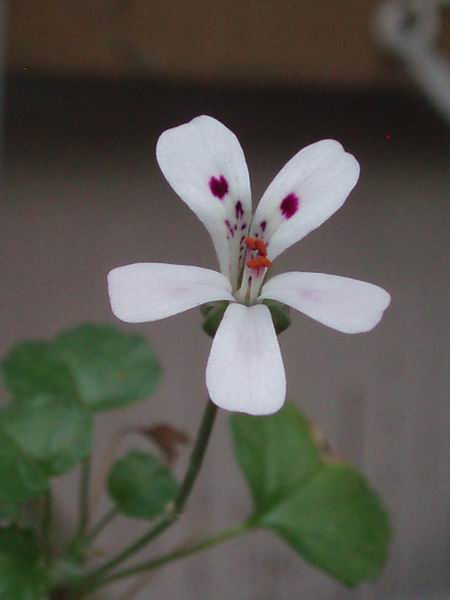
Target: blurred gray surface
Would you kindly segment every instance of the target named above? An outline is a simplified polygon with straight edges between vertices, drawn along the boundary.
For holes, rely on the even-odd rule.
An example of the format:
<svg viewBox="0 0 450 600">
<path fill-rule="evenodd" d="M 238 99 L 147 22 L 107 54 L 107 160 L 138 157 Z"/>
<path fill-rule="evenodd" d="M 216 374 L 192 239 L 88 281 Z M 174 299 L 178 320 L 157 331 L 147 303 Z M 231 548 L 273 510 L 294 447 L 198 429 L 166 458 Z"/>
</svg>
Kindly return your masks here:
<svg viewBox="0 0 450 600">
<path fill-rule="evenodd" d="M 282 256 L 275 264 L 275 270 L 308 270 L 344 275 L 377 283 L 391 292 L 394 301 L 381 325 L 369 335 L 345 336 L 294 313 L 292 326 L 281 338 L 290 398 L 317 423 L 337 453 L 362 468 L 383 496 L 392 516 L 395 538 L 388 566 L 377 584 L 348 591 L 297 558 L 291 550 L 267 532 L 257 532 L 156 573 L 138 599 L 194 600 L 373 600 L 408 597 L 428 600 L 449 588 L 449 506 L 450 406 L 448 400 L 448 279 L 447 270 L 449 137 L 433 113 L 409 98 L 231 91 L 178 88 L 168 84 L 116 86 L 12 81 L 7 114 L 6 181 L 1 210 L 1 350 L 26 337 L 47 338 L 62 328 L 84 321 L 114 321 L 108 306 L 104 276 L 112 267 L 137 261 L 161 261 L 216 267 L 212 246 L 203 227 L 170 189 L 155 163 L 154 148 L 159 132 L 205 112 L 226 122 L 240 136 L 249 164 L 255 203 L 271 179 L 297 149 L 320 138 L 335 137 L 357 156 L 362 166 L 361 180 L 345 206 L 328 222 Z M 99 416 L 96 466 L 113 433 L 125 423 L 168 421 L 194 433 L 205 399 L 204 369 L 211 341 L 201 332 L 199 313 L 192 311 L 164 321 L 134 327 L 150 338 L 164 366 L 165 378 L 154 398 L 129 410 Z M 220 415 L 203 470 L 185 518 L 152 552 L 172 548 L 176 542 L 212 533 L 246 516 L 250 503 L 240 473 L 232 460 L 226 413 Z M 106 554 L 120 547 L 143 526 L 121 519 L 98 543 Z M 58 481 L 58 492 L 65 505 L 61 520 L 65 524 L 75 502 L 76 474 Z M 129 597 L 123 585 L 104 594 L 107 598 Z M 97 517 L 108 505 L 104 499 Z"/>
</svg>

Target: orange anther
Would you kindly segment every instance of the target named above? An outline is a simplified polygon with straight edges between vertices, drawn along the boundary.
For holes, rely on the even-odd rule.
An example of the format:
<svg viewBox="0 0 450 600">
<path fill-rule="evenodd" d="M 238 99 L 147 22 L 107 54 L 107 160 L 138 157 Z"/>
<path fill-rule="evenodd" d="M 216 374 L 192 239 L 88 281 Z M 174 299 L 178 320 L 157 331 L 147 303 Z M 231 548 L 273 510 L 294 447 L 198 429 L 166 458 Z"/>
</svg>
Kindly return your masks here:
<svg viewBox="0 0 450 600">
<path fill-rule="evenodd" d="M 248 236 L 244 238 L 244 239 L 246 246 L 251 250 L 256 250 L 257 248 L 257 240 L 249 236 Z"/>
<path fill-rule="evenodd" d="M 256 248 L 258 251 L 260 255 L 265 257 L 267 254 L 267 250 L 265 241 L 261 239 L 257 239 L 255 240 L 256 244 Z"/>
<path fill-rule="evenodd" d="M 258 270 L 262 268 L 266 268 L 271 267 L 272 263 L 268 258 L 263 256 L 256 257 L 258 258 L 248 260 L 246 264 L 250 269 L 254 269 L 258 271 Z"/>
<path fill-rule="evenodd" d="M 267 268 L 271 267 L 272 263 L 266 256 L 261 256 L 256 260 L 259 260 L 260 265 Z"/>
<path fill-rule="evenodd" d="M 248 260 L 246 264 L 251 269 L 256 269 L 260 268 L 259 261 L 259 260 L 257 257 L 256 259 L 252 259 Z"/>
</svg>

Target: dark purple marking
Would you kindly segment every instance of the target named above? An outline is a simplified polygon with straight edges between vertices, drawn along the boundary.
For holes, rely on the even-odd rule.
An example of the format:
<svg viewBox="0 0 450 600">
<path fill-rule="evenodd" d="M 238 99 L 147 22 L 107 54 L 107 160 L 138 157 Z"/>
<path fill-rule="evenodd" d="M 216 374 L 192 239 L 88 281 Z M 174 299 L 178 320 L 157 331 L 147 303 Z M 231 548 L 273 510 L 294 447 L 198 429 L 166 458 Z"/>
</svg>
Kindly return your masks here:
<svg viewBox="0 0 450 600">
<path fill-rule="evenodd" d="M 234 231 L 237 231 L 237 224 L 235 224 L 234 227 Z"/>
<path fill-rule="evenodd" d="M 235 234 L 235 232 L 232 226 L 228 220 L 225 220 L 224 222 L 229 234 L 227 237 L 228 240 L 230 235 L 232 237 L 234 238 Z"/>
<path fill-rule="evenodd" d="M 286 219 L 290 219 L 298 210 L 299 206 L 299 199 L 294 193 L 290 193 L 283 199 L 280 205 L 280 210 L 282 214 Z"/>
<path fill-rule="evenodd" d="M 241 230 L 245 230 L 247 226 L 246 223 L 243 223 L 241 226 Z"/>
<path fill-rule="evenodd" d="M 252 277 L 251 274 L 248 278 L 248 286 L 250 286 L 252 281 Z"/>
<path fill-rule="evenodd" d="M 260 224 L 261 230 L 264 232 L 266 229 L 267 223 L 264 219 Z"/>
<path fill-rule="evenodd" d="M 228 192 L 228 181 L 221 174 L 219 178 L 211 177 L 209 181 L 209 186 L 211 191 L 214 196 L 222 200 Z"/>
<path fill-rule="evenodd" d="M 236 203 L 235 207 L 236 219 L 241 220 L 244 214 L 244 212 L 241 201 L 240 200 Z"/>
</svg>

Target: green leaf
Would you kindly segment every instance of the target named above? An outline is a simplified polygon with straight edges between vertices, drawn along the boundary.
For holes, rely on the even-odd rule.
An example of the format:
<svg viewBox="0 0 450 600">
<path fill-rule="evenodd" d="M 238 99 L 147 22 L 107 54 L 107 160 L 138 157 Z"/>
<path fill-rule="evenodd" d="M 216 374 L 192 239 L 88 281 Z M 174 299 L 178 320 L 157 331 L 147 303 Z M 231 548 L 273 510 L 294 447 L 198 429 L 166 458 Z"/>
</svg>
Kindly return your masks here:
<svg viewBox="0 0 450 600">
<path fill-rule="evenodd" d="M 121 333 L 115 326 L 87 324 L 65 332 L 56 338 L 54 345 L 59 357 L 67 364 L 76 383 L 79 398 L 93 410 L 98 411 L 124 406 L 144 398 L 153 393 L 160 379 L 160 366 L 153 352 L 142 335 Z"/>
<path fill-rule="evenodd" d="M 245 475 L 252 494 L 256 513 L 262 513 L 273 505 L 281 495 L 287 495 L 310 477 L 321 465 L 320 451 L 312 441 L 309 426 L 306 420 L 292 405 L 286 404 L 284 408 L 269 417 L 257 417 L 234 413 L 231 420 L 236 458 Z"/>
<path fill-rule="evenodd" d="M 288 306 L 279 302 L 274 300 L 269 300 L 267 299 L 262 302 L 269 308 L 277 335 L 278 335 L 284 331 L 289 327 L 291 323 L 290 316 L 290 310 Z"/>
<path fill-rule="evenodd" d="M 229 304 L 229 302 L 223 301 L 219 301 L 221 302 L 208 303 L 204 305 L 200 308 L 202 314 L 204 318 L 203 322 L 202 327 L 206 334 L 213 338 L 214 337 L 222 319 L 225 311 Z"/>
<path fill-rule="evenodd" d="M 31 530 L 21 530 L 12 526 L 0 530 L 0 600 L 44 600 L 47 584 L 46 574 L 42 565 L 38 545 Z"/>
<path fill-rule="evenodd" d="M 378 574 L 386 558 L 387 546 L 391 538 L 388 518 L 377 496 L 370 488 L 364 478 L 348 465 L 342 464 L 329 464 L 320 469 L 307 484 L 279 501 L 274 507 L 261 517 L 260 524 L 274 529 L 300 554 L 308 561 L 318 566 L 348 586 L 352 586 L 365 579 L 374 579 Z"/>
<path fill-rule="evenodd" d="M 174 498 L 177 492 L 178 485 L 169 469 L 151 454 L 138 451 L 132 451 L 119 459 L 112 468 L 108 481 L 109 492 L 118 510 L 129 517 L 150 519 L 161 513 Z"/>
<path fill-rule="evenodd" d="M 58 395 L 76 395 L 75 383 L 68 367 L 61 361 L 51 343 L 45 342 L 25 342 L 17 345 L 9 352 L 3 364 L 3 373 L 6 386 L 15 400 L 23 400 L 44 393 L 50 393 Z"/>
<path fill-rule="evenodd" d="M 24 400 L 44 393 L 59 396 L 77 398 L 92 410 L 99 411 L 127 405 L 144 398 L 154 392 L 160 378 L 160 369 L 157 359 L 145 339 L 141 335 L 123 333 L 113 326 L 87 324 L 64 332 L 51 342 L 27 342 L 18 345 L 9 353 L 3 365 L 5 383 L 14 400 Z"/>
<path fill-rule="evenodd" d="M 27 500 L 42 493 L 48 487 L 47 479 L 44 473 L 8 435 L 0 429 L 0 480 L 2 483 L 0 486 L 0 504 L 12 504 Z"/>
<path fill-rule="evenodd" d="M 257 526 L 270 528 L 286 541 L 304 558 L 348 586 L 352 586 L 366 579 L 376 578 L 385 561 L 391 534 L 388 517 L 378 497 L 361 475 L 349 465 L 331 461 L 322 455 L 314 440 L 307 422 L 293 406 L 287 405 L 281 411 L 268 417 L 254 417 L 235 414 L 232 418 L 232 428 L 236 457 L 244 473 L 253 496 L 254 510 L 251 520 Z"/>
<path fill-rule="evenodd" d="M 68 471 L 86 456 L 90 452 L 92 436 L 92 417 L 89 410 L 75 399 L 45 395 L 41 395 L 10 404 L 7 408 L 0 412 L 0 427 L 16 444 L 29 459 L 47 476 L 56 476 Z"/>
<path fill-rule="evenodd" d="M 18 515 L 19 511 L 19 507 L 17 503 L 13 502 L 0 502 L 0 519 L 14 519 Z"/>
</svg>

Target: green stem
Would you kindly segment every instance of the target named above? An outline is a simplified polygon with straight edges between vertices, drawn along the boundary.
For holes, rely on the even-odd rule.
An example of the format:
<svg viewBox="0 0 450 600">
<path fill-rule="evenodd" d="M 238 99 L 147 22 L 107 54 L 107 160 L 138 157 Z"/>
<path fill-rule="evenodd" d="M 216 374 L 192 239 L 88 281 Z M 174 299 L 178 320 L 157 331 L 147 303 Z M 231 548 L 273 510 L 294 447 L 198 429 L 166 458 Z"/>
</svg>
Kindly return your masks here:
<svg viewBox="0 0 450 600">
<path fill-rule="evenodd" d="M 199 542 L 189 547 L 181 548 L 163 555 L 155 559 L 141 563 L 133 567 L 119 571 L 100 581 L 95 584 L 93 590 L 108 585 L 112 582 L 130 577 L 145 572 L 151 571 L 161 567 L 170 562 L 181 559 L 215 546 L 244 533 L 252 528 L 251 522 L 245 522 L 228 529 L 216 535 Z"/>
<path fill-rule="evenodd" d="M 177 495 L 172 505 L 158 523 L 142 536 L 124 550 L 98 569 L 87 575 L 87 580 L 91 581 L 100 578 L 119 564 L 132 556 L 160 535 L 177 520 L 183 510 L 197 477 L 203 461 L 217 413 L 217 407 L 209 400 L 208 401 L 202 419 L 194 447 L 192 451 L 188 468 Z"/>
<path fill-rule="evenodd" d="M 110 523 L 118 514 L 117 508 L 112 508 L 104 514 L 96 524 L 92 527 L 91 531 L 87 534 L 86 539 L 91 544 L 100 534 Z"/>
<path fill-rule="evenodd" d="M 80 538 L 84 536 L 89 520 L 89 490 L 91 471 L 91 456 L 86 457 L 81 466 L 80 477 L 79 500 L 79 522 L 77 534 L 77 537 Z"/>
</svg>

